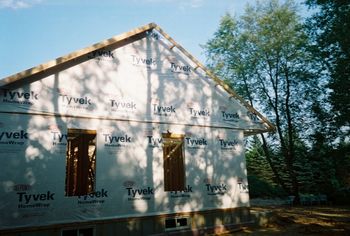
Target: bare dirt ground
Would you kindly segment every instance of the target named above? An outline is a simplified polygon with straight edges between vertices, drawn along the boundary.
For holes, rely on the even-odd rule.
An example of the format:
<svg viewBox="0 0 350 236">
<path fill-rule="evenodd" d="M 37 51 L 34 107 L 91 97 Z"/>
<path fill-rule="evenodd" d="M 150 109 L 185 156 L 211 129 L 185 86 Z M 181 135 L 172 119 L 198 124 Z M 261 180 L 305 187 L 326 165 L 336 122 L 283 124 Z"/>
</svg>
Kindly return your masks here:
<svg viewBox="0 0 350 236">
<path fill-rule="evenodd" d="M 237 235 L 241 236 L 250 235 L 306 235 L 329 235 L 331 236 L 346 235 L 350 236 L 350 206 L 303 206 L 299 207 L 281 206 L 274 206 L 268 207 L 252 207 L 252 210 L 261 211 L 271 211 L 270 223 L 269 222 L 262 226 L 253 226 L 243 227 L 237 231 L 228 233 L 222 235 Z"/>
</svg>

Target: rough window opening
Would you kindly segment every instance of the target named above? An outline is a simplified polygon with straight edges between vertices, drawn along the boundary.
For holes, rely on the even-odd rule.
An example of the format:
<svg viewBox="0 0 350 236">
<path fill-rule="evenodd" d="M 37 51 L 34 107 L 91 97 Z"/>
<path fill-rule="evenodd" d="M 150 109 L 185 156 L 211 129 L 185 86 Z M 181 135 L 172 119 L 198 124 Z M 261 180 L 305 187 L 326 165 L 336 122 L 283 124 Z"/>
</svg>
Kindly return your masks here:
<svg viewBox="0 0 350 236">
<path fill-rule="evenodd" d="M 178 134 L 165 133 L 162 134 L 163 140 L 163 148 L 164 170 L 164 191 L 181 191 L 185 190 L 185 171 L 184 148 L 184 135 Z"/>
<path fill-rule="evenodd" d="M 62 230 L 62 236 L 93 236 L 95 235 L 94 230 L 95 232 L 94 228 L 80 228 L 78 229 L 68 229 Z"/>
<path fill-rule="evenodd" d="M 94 192 L 95 188 L 96 147 L 96 130 L 68 129 L 67 136 L 66 164 L 66 177 L 65 196 L 82 196 Z"/>
<path fill-rule="evenodd" d="M 189 218 L 185 217 L 181 218 L 171 218 L 165 219 L 165 230 L 175 230 L 189 228 L 190 226 L 189 222 Z"/>
</svg>

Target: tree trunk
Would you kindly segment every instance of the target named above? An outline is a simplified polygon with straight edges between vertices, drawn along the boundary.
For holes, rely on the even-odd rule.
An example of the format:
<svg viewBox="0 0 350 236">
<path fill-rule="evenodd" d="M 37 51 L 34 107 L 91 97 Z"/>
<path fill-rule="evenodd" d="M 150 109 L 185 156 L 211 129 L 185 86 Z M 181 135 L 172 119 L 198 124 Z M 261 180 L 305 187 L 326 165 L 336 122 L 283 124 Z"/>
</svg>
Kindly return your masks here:
<svg viewBox="0 0 350 236">
<path fill-rule="evenodd" d="M 286 83 L 286 89 L 285 106 L 287 122 L 288 136 L 288 145 L 286 154 L 287 166 L 292 182 L 292 193 L 295 197 L 295 200 L 294 200 L 296 204 L 300 202 L 299 189 L 299 185 L 293 164 L 295 160 L 294 136 L 294 134 L 292 121 L 292 117 L 290 109 L 290 82 L 289 77 L 288 68 L 283 68 L 285 69 L 284 71 Z"/>
</svg>

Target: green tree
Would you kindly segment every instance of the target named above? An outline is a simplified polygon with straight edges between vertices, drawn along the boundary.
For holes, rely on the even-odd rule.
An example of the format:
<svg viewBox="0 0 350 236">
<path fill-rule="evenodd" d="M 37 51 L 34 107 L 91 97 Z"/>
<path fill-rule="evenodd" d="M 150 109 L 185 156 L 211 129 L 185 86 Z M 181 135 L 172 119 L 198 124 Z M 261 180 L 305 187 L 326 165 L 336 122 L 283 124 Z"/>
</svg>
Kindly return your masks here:
<svg viewBox="0 0 350 236">
<path fill-rule="evenodd" d="M 285 196 L 286 192 L 277 185 L 276 182 L 275 176 L 267 159 L 265 153 L 261 140 L 255 135 L 249 143 L 248 149 L 246 153 L 247 166 L 249 186 L 250 195 L 252 198 L 257 197 L 281 197 Z M 273 158 L 275 162 L 277 158 Z"/>
<path fill-rule="evenodd" d="M 276 134 L 267 136 L 261 135 L 266 158 L 278 182 L 288 193 L 299 196 L 300 186 L 295 163 L 297 159 L 296 141 L 311 132 L 310 127 L 313 116 L 309 111 L 318 94 L 318 83 L 314 68 L 312 56 L 308 49 L 309 41 L 304 28 L 297 14 L 297 9 L 294 1 L 286 1 L 281 4 L 276 0 L 272 0 L 264 3 L 257 2 L 255 6 L 248 6 L 243 16 L 239 20 L 227 14 L 222 18 L 219 28 L 212 39 L 205 44 L 209 67 L 237 90 L 237 92 L 250 102 L 250 104 L 262 110 L 276 124 Z M 279 157 L 271 153 L 281 153 L 283 163 L 276 161 Z"/>
<path fill-rule="evenodd" d="M 338 126 L 349 126 L 350 118 L 350 39 L 349 35 L 350 29 L 350 2 L 347 0 L 308 0 L 307 3 L 310 7 L 314 7 L 317 11 L 311 18 L 310 16 L 308 23 L 310 31 L 310 35 L 312 35 L 316 43 L 315 47 L 316 49 L 317 55 L 324 63 L 330 74 L 329 88 L 331 89 L 330 96 L 330 101 L 332 105 L 332 109 L 336 119 Z"/>
<path fill-rule="evenodd" d="M 316 115 L 319 126 L 316 132 L 310 137 L 313 145 L 310 156 L 313 160 L 314 166 L 315 184 L 321 193 L 325 191 L 333 193 L 335 201 L 346 202 L 335 198 L 342 198 L 349 202 L 350 192 L 350 178 L 349 174 L 350 162 L 350 145 L 349 140 L 350 126 L 350 38 L 348 34 L 350 31 L 350 2 L 346 0 L 307 0 L 307 4 L 316 10 L 314 14 L 307 20 L 308 32 L 314 42 L 313 49 L 313 54 L 324 66 L 322 71 L 320 71 L 320 75 L 326 75 L 324 80 L 328 83 L 325 90 L 330 92 L 325 98 L 328 99 L 330 106 L 325 103 L 315 103 L 313 107 Z"/>
</svg>

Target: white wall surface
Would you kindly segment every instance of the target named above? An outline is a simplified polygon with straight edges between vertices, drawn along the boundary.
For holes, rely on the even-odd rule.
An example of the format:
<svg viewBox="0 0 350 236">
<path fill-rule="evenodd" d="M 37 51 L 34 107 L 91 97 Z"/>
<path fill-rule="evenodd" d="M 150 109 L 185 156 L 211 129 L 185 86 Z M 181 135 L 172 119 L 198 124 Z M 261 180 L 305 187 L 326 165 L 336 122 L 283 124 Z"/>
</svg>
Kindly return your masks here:
<svg viewBox="0 0 350 236">
<path fill-rule="evenodd" d="M 133 122 L 92 119 L 71 119 L 23 115 L 1 115 L 0 134 L 0 165 L 3 169 L 0 173 L 1 186 L 0 193 L 0 229 L 24 226 L 46 225 L 56 223 L 140 216 L 179 212 L 186 212 L 222 208 L 231 208 L 249 205 L 245 164 L 242 132 L 225 129 L 205 128 L 189 126 L 144 124 Z M 96 194 L 80 197 L 65 197 L 66 140 L 67 128 L 93 129 L 97 131 L 96 176 Z M 187 192 L 164 192 L 163 171 L 163 158 L 161 132 L 185 133 L 185 163 Z M 126 137 L 127 142 L 115 141 L 119 138 L 114 138 L 112 142 L 110 137 Z"/>
</svg>

